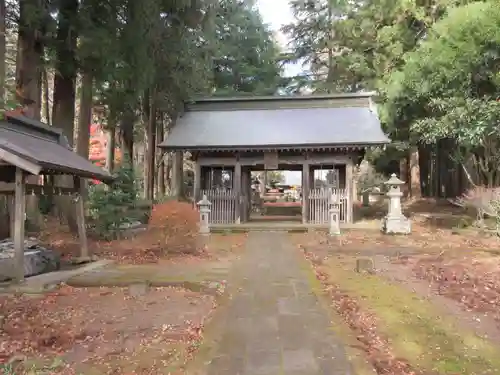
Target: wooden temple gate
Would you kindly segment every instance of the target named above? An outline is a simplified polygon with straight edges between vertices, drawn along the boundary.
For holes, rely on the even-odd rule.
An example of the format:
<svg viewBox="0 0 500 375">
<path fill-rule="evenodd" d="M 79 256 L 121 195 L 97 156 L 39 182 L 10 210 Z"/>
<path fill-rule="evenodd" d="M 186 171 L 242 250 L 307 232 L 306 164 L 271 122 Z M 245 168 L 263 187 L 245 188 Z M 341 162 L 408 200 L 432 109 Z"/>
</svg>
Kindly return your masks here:
<svg viewBox="0 0 500 375">
<path fill-rule="evenodd" d="M 189 152 L 194 163 L 194 178 L 193 197 L 196 202 L 206 195 L 211 204 L 210 224 L 238 224 L 249 220 L 251 208 L 251 171 L 276 170 L 300 171 L 302 175 L 302 223 L 327 224 L 331 198 L 335 193 L 339 201 L 341 222 L 353 222 L 353 205 L 356 195 L 354 168 L 362 159 L 366 148 L 385 145 L 390 142 L 383 132 L 370 93 L 351 94 L 220 98 L 216 97 L 200 99 L 186 104 L 184 113 L 178 118 L 168 137 L 159 147 L 166 151 L 175 152 L 178 166 L 174 169 L 182 168 L 182 152 Z M 322 169 L 329 169 L 336 177 L 333 182 L 316 187 L 314 173 Z M 180 191 L 181 182 L 177 181 L 174 191 Z"/>
<path fill-rule="evenodd" d="M 332 196 L 337 197 L 340 205 L 340 222 L 352 222 L 352 207 L 355 196 L 354 185 L 352 179 L 352 170 L 354 166 L 354 161 L 352 156 L 330 153 L 315 153 L 286 155 L 280 155 L 276 152 L 281 170 L 298 170 L 302 172 L 302 223 L 325 225 L 329 222 L 329 212 Z M 221 157 L 198 155 L 195 160 L 195 179 L 193 195 L 195 202 L 205 196 L 212 203 L 209 218 L 209 224 L 239 224 L 250 220 L 251 204 L 251 171 L 256 170 L 264 170 L 266 166 L 265 161 L 265 152 L 257 156 L 252 156 L 238 153 L 233 156 Z M 319 171 L 327 171 L 331 176 L 330 180 L 324 181 L 324 186 L 318 186 L 315 175 Z"/>
</svg>

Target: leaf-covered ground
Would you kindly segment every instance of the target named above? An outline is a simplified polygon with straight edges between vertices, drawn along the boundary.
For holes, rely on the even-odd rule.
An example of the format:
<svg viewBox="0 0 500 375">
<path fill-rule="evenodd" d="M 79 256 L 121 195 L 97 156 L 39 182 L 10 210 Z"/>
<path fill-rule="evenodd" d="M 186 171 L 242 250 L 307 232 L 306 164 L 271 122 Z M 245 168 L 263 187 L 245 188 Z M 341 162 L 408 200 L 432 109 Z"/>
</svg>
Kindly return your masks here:
<svg viewBox="0 0 500 375">
<path fill-rule="evenodd" d="M 500 349 L 500 328 L 498 312 L 500 308 L 500 266 L 500 239 L 475 232 L 461 233 L 443 226 L 432 225 L 426 220 L 415 222 L 411 236 L 387 236 L 375 231 L 345 231 L 341 236 L 332 238 L 320 233 L 308 234 L 293 234 L 294 239 L 310 260 L 335 312 L 341 315 L 344 321 L 356 335 L 358 343 L 378 374 L 408 375 L 413 374 L 500 374 L 500 362 L 497 355 Z M 360 257 L 374 260 L 375 274 L 355 272 L 356 262 Z"/>
<path fill-rule="evenodd" d="M 4 363 L 17 359 L 24 362 L 20 364 L 27 372 L 32 366 L 39 369 L 49 365 L 51 374 L 164 374 L 167 368 L 176 369 L 187 360 L 201 338 L 203 325 L 215 306 L 214 297 L 175 288 L 154 288 L 143 296 L 132 297 L 126 288 L 74 288 L 66 286 L 53 293 L 38 297 L 3 297 L 0 302 L 4 322 L 0 334 L 0 360 Z M 19 368 L 14 373 L 19 374 L 23 371 Z"/>
<path fill-rule="evenodd" d="M 238 258 L 246 239 L 246 234 L 212 234 L 208 239 L 197 236 L 197 217 L 189 205 L 173 203 L 156 208 L 147 229 L 128 238 L 112 241 L 88 240 L 92 254 L 115 261 L 115 265 L 83 275 L 78 281 L 72 279 L 53 292 L 36 295 L 0 295 L 0 366 L 0 373 L 11 374 L 178 374 L 182 373 L 184 364 L 189 360 L 201 342 L 204 325 L 217 305 L 217 296 L 222 293 L 233 262 Z M 79 240 L 55 222 L 49 222 L 41 238 L 45 245 L 61 253 L 64 259 L 79 255 Z M 134 293 L 130 284 L 152 284 L 146 293 Z M 210 293 L 203 287 L 207 281 L 210 285 Z"/>
</svg>

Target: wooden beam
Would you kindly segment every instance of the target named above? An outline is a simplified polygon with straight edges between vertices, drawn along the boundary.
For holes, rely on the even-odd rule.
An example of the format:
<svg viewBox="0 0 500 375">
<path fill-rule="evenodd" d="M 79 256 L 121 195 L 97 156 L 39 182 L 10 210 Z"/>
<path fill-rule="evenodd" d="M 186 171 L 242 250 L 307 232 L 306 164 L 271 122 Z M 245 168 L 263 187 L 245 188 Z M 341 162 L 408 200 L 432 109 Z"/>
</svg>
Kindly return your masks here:
<svg viewBox="0 0 500 375">
<path fill-rule="evenodd" d="M 308 223 L 309 219 L 309 201 L 310 179 L 310 165 L 306 160 L 303 164 L 302 177 L 302 223 L 304 224 Z"/>
<path fill-rule="evenodd" d="M 86 262 L 90 261 L 85 222 L 84 195 L 85 197 L 85 181 L 78 177 L 74 177 L 74 184 L 75 188 L 78 192 L 76 195 L 76 217 L 78 232 L 80 243 L 80 253 L 79 262 Z"/>
<path fill-rule="evenodd" d="M 346 166 L 346 177 L 345 182 L 346 186 L 347 206 L 346 219 L 346 223 L 352 223 L 353 221 L 353 168 L 354 162 L 350 159 Z"/>
<path fill-rule="evenodd" d="M 240 225 L 241 221 L 241 214 L 242 188 L 241 190 L 242 184 L 242 174 L 241 165 L 238 159 L 235 166 L 234 179 L 234 189 L 236 197 L 235 208 L 235 223 Z"/>
<path fill-rule="evenodd" d="M 332 154 L 310 153 L 308 159 L 310 164 L 323 164 L 344 165 L 349 160 L 349 156 L 344 153 Z M 201 166 L 234 166 L 236 163 L 236 157 L 226 156 L 217 157 L 200 155 L 198 159 Z M 239 161 L 242 166 L 249 166 L 264 165 L 264 152 L 260 155 L 253 155 L 249 156 L 241 155 Z M 278 153 L 278 164 L 301 165 L 305 159 L 304 155 L 283 155 Z"/>
<path fill-rule="evenodd" d="M 195 207 L 196 207 L 197 201 L 201 199 L 200 195 L 201 185 L 201 166 L 197 160 L 195 160 L 194 163 L 194 171 L 193 192 L 193 199 Z"/>
<path fill-rule="evenodd" d="M 241 211 L 241 218 L 242 216 L 241 222 L 245 222 L 249 219 L 248 215 L 249 201 L 249 197 L 251 196 L 250 191 L 250 172 L 247 168 L 242 171 L 242 187 L 241 187 L 243 198 L 242 203 L 243 203 Z"/>
<path fill-rule="evenodd" d="M 73 194 L 79 191 L 72 187 L 56 187 L 48 185 L 44 185 L 32 184 L 25 183 L 25 194 L 28 195 L 69 195 Z M 4 183 L 0 182 L 0 195 L 15 195 L 16 183 Z"/>
<path fill-rule="evenodd" d="M 14 246 L 15 250 L 14 257 L 14 280 L 20 284 L 24 279 L 24 256 L 25 218 L 26 205 L 25 186 L 25 177 L 24 172 L 21 168 L 17 167 L 15 177 L 15 214 L 14 237 Z"/>
<path fill-rule="evenodd" d="M 42 167 L 37 164 L 8 151 L 0 148 L 0 159 L 8 163 L 34 175 L 40 174 Z"/>
<path fill-rule="evenodd" d="M 233 166 L 236 164 L 236 158 L 234 157 L 205 157 L 200 155 L 197 160 L 201 166 Z"/>
<path fill-rule="evenodd" d="M 9 216 L 10 226 L 9 235 L 11 239 L 13 239 L 15 234 L 15 196 L 13 195 L 6 198 L 8 199 L 9 209 Z"/>
</svg>

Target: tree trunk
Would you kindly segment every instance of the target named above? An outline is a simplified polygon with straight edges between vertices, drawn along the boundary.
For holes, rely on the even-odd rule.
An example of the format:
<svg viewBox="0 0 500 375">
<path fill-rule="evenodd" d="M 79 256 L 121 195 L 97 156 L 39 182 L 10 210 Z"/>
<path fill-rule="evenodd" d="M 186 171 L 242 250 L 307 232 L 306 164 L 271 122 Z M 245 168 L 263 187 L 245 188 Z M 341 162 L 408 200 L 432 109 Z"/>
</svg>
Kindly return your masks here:
<svg viewBox="0 0 500 375">
<path fill-rule="evenodd" d="M 76 59 L 76 47 L 77 37 L 74 25 L 76 24 L 78 13 L 78 0 L 66 0 L 60 2 L 58 17 L 57 43 L 56 46 L 56 70 L 54 80 L 53 105 L 52 120 L 54 126 L 61 128 L 70 145 L 73 146 L 74 142 L 75 98 L 75 89 L 77 72 Z M 74 205 L 70 203 L 70 197 L 66 197 L 60 196 L 57 200 L 58 211 L 61 217 L 65 219 L 71 231 L 76 233 L 78 229 L 75 214 Z M 73 179 L 69 176 L 63 176 L 59 179 L 58 183 L 64 186 L 71 186 Z"/>
<path fill-rule="evenodd" d="M 409 154 L 409 162 L 410 160 L 409 167 L 410 169 L 409 174 L 409 178 L 410 196 L 414 198 L 421 198 L 422 194 L 420 182 L 420 172 L 419 155 L 419 151 L 418 147 L 411 147 Z"/>
<path fill-rule="evenodd" d="M 0 0 L 0 60 L 0 102 L 1 108 L 4 108 L 5 95 L 6 63 L 6 17 L 6 7 L 5 0 Z"/>
<path fill-rule="evenodd" d="M 44 68 L 41 73 L 42 77 L 41 83 L 42 87 L 42 104 L 41 106 L 43 110 L 45 119 L 45 121 L 49 126 L 51 123 L 51 119 L 50 112 L 51 114 L 49 87 L 48 73 L 46 68 Z"/>
<path fill-rule="evenodd" d="M 77 72 L 76 59 L 76 46 L 77 36 L 73 26 L 77 20 L 78 10 L 78 0 L 65 0 L 60 3 L 59 12 L 58 16 L 59 20 L 57 35 L 58 44 L 56 46 L 56 70 L 54 80 L 53 107 L 52 120 L 54 126 L 61 128 L 69 143 L 73 145 L 74 139 L 75 99 L 75 89 Z"/>
<path fill-rule="evenodd" d="M 408 198 L 410 189 L 409 184 L 410 184 L 409 177 L 409 157 L 405 157 L 400 160 L 400 174 L 399 178 L 406 183 L 402 186 L 402 188 L 403 196 Z"/>
<path fill-rule="evenodd" d="M 165 156 L 165 175 L 166 185 L 168 189 L 168 195 L 171 196 L 173 191 L 172 175 L 173 163 L 173 157 L 172 153 L 167 153 Z"/>
<path fill-rule="evenodd" d="M 23 107 L 23 113 L 27 116 L 38 120 L 40 119 L 41 97 L 40 83 L 43 51 L 43 45 L 40 37 L 42 34 L 42 20 L 44 11 L 37 0 L 19 0 L 20 9 L 19 18 L 18 41 L 18 46 L 16 66 L 16 98 Z M 30 195 L 26 199 L 26 214 L 32 224 L 36 226 L 41 223 L 41 219 L 38 202 L 38 197 Z M 27 182 L 33 184 L 39 184 L 39 176 L 29 176 Z"/>
<path fill-rule="evenodd" d="M 159 149 L 158 154 L 158 170 L 156 174 L 157 176 L 157 194 L 161 197 L 165 196 L 166 189 L 165 188 L 165 173 L 164 152 L 163 150 Z M 158 144 L 162 143 L 164 139 L 164 118 L 163 114 L 160 114 L 159 119 L 157 126 L 157 136 L 156 136 Z"/>
<path fill-rule="evenodd" d="M 121 120 L 120 129 L 121 141 L 123 149 L 123 153 L 127 155 L 130 158 L 130 162 L 133 162 L 134 152 L 134 124 L 135 116 L 131 109 L 127 109 L 123 115 Z"/>
<path fill-rule="evenodd" d="M 77 141 L 77 153 L 88 160 L 89 157 L 90 130 L 90 126 L 92 119 L 93 89 L 93 77 L 91 73 L 84 72 L 82 79 L 82 82 L 80 98 L 80 108 Z"/>
<path fill-rule="evenodd" d="M 431 170 L 430 166 L 431 160 L 430 153 L 428 149 L 428 146 L 424 145 L 419 145 L 419 155 L 420 177 L 420 185 L 422 196 L 429 197 L 431 196 L 431 185 L 430 170 Z"/>
<path fill-rule="evenodd" d="M 116 122 L 108 120 L 108 128 L 106 132 L 107 136 L 106 149 L 106 157 L 105 166 L 107 170 L 111 173 L 113 173 L 114 167 L 115 154 L 116 142 Z"/>
<path fill-rule="evenodd" d="M 145 198 L 151 201 L 154 199 L 155 167 L 156 143 L 156 107 L 155 102 L 152 96 L 149 104 L 149 108 L 147 128 L 147 148 L 146 152 L 145 175 Z"/>
<path fill-rule="evenodd" d="M 40 6 L 37 0 L 19 0 L 20 9 L 18 39 L 18 46 L 16 68 L 16 98 L 25 108 L 25 115 L 39 120 L 40 116 L 39 83 L 40 70 L 43 51 L 43 46 L 38 36 L 41 35 L 40 29 L 35 26 L 37 22 L 33 22 L 33 14 L 35 9 L 41 11 Z"/>
</svg>

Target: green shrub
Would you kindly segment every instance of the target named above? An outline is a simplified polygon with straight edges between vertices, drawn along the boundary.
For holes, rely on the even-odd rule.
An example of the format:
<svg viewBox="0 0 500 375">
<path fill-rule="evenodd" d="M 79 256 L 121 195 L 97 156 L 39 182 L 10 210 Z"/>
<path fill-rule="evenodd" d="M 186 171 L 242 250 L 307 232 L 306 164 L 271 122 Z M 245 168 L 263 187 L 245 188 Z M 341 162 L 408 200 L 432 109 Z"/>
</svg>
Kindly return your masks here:
<svg viewBox="0 0 500 375">
<path fill-rule="evenodd" d="M 116 238 L 117 232 L 125 225 L 137 221 L 144 221 L 144 212 L 146 209 L 140 203 L 134 170 L 129 158 L 124 158 L 121 164 L 114 175 L 115 179 L 110 185 L 99 184 L 91 186 L 89 190 L 88 209 L 94 231 L 99 236 L 106 239 L 111 239 Z"/>
</svg>

